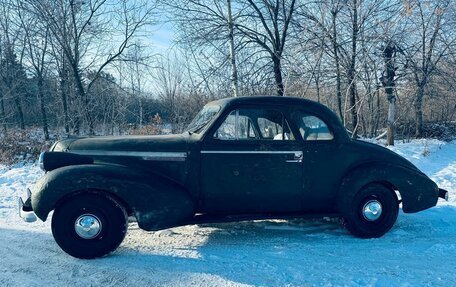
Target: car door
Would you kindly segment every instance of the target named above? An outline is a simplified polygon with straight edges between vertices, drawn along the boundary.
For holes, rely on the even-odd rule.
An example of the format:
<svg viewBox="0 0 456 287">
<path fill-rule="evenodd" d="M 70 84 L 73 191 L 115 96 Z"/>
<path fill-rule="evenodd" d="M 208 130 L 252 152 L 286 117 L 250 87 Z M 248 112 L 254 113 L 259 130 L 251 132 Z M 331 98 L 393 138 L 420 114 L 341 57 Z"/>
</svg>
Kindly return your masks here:
<svg viewBox="0 0 456 287">
<path fill-rule="evenodd" d="M 343 173 L 342 169 L 344 158 L 335 135 L 332 129 L 321 115 L 316 114 L 300 110 L 302 111 L 295 111 L 292 116 L 292 124 L 296 126 L 299 130 L 299 136 L 302 140 L 303 162 L 303 211 L 324 212 L 333 212 L 335 193 L 337 192 L 340 181 L 340 177 Z"/>
<path fill-rule="evenodd" d="M 266 107 L 262 108 L 250 108 L 246 107 L 232 110 L 220 125 L 212 130 L 203 140 L 201 154 L 201 190 L 204 212 L 228 214 L 253 213 L 295 212 L 301 211 L 302 185 L 302 147 L 291 132 L 287 120 L 279 109 Z"/>
</svg>

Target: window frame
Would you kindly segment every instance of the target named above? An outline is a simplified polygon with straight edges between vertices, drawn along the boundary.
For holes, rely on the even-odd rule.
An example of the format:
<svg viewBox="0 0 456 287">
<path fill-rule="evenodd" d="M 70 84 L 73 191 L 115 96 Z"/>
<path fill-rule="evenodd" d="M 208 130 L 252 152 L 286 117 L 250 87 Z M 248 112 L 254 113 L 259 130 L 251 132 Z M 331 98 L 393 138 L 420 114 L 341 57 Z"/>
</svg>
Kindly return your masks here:
<svg viewBox="0 0 456 287">
<path fill-rule="evenodd" d="M 294 128 L 296 129 L 299 136 L 300 141 L 305 144 L 316 144 L 329 143 L 336 142 L 337 140 L 337 135 L 334 131 L 334 129 L 322 115 L 302 109 L 292 110 L 292 114 L 291 116 L 293 123 Z M 313 116 L 317 118 L 325 124 L 332 135 L 333 137 L 332 139 L 322 140 L 305 140 L 302 135 L 300 131 L 300 122 L 302 121 L 303 115 L 309 116 Z"/>
<path fill-rule="evenodd" d="M 245 138 L 240 138 L 239 135 L 239 131 L 238 127 L 239 123 L 239 109 L 235 109 L 228 113 L 218 127 L 212 134 L 212 139 L 216 140 L 227 141 L 245 141 L 258 140 L 260 137 L 257 130 L 256 130 L 252 120 L 248 117 L 246 117 L 248 120 L 248 127 L 252 129 L 255 136 L 256 137 L 252 138 L 249 135 L 249 129 L 247 131 L 247 137 Z M 234 129 L 235 137 L 233 138 L 225 138 L 227 139 L 216 137 L 216 135 L 220 128 L 221 128 L 228 118 L 230 116 L 234 113 L 232 112 L 237 112 L 234 114 L 235 118 L 235 131 Z"/>
<path fill-rule="evenodd" d="M 213 104 L 209 103 L 205 105 L 204 105 L 195 117 L 193 118 L 191 123 L 185 128 L 184 132 L 187 132 L 191 134 L 195 134 L 201 136 L 205 134 L 217 120 L 223 112 L 223 107 L 217 104 Z M 190 126 L 193 122 L 198 114 L 204 109 L 210 107 L 218 107 L 218 109 L 210 120 L 196 131 L 190 131 Z"/>
<path fill-rule="evenodd" d="M 228 143 L 232 142 L 245 143 L 267 143 L 271 144 L 278 145 L 286 143 L 297 143 L 303 140 L 301 136 L 297 137 L 296 132 L 294 127 L 294 123 L 288 112 L 284 110 L 283 106 L 271 105 L 237 105 L 230 107 L 226 108 L 220 115 L 217 121 L 214 122 L 211 128 L 208 129 L 204 140 L 205 141 L 221 143 Z M 256 138 L 246 139 L 219 139 L 214 137 L 219 128 L 221 127 L 228 117 L 233 111 L 237 111 L 237 114 L 241 109 L 260 110 L 272 110 L 277 112 L 281 114 L 284 121 L 288 126 L 289 130 L 293 137 L 293 139 L 286 140 L 284 139 L 278 140 L 268 139 L 262 138 L 262 135 L 259 135 L 260 132 L 255 125 L 253 120 L 249 118 L 253 125 L 254 130 Z"/>
</svg>

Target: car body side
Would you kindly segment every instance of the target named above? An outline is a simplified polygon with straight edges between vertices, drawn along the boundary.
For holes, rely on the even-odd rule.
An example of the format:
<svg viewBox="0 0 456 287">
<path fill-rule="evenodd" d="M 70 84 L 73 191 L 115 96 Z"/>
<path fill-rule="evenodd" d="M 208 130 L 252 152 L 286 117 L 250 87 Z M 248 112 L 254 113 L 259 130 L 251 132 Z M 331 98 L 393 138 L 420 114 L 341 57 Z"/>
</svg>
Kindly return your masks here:
<svg viewBox="0 0 456 287">
<path fill-rule="evenodd" d="M 106 193 L 123 203 L 131 215 L 135 216 L 141 229 L 156 230 L 191 223 L 195 214 L 218 215 L 234 215 L 243 213 L 284 214 L 340 214 L 356 192 L 366 185 L 375 182 L 383 185 L 393 192 L 398 191 L 402 200 L 404 212 L 415 212 L 434 206 L 439 196 L 439 190 L 436 184 L 409 162 L 391 151 L 377 145 L 350 139 L 336 115 L 323 105 L 300 99 L 268 97 L 254 97 L 247 99 L 220 100 L 210 104 L 222 107 L 215 118 L 198 133 L 187 133 L 176 136 L 148 136 L 66 140 L 56 143 L 47 157 L 49 162 L 53 156 L 55 164 L 35 186 L 31 202 L 33 210 L 40 219 L 45 220 L 51 210 L 68 198 L 82 192 Z M 244 148 L 251 152 L 268 151 L 280 151 L 285 143 L 287 150 L 301 149 L 304 158 L 296 174 L 298 182 L 293 182 L 293 177 L 280 170 L 274 171 L 286 178 L 279 193 L 261 197 L 261 190 L 253 190 L 253 195 L 241 203 L 228 189 L 224 191 L 218 182 L 204 180 L 223 176 L 224 172 L 237 173 L 237 167 L 232 168 L 224 162 L 221 156 L 219 161 L 216 154 L 204 154 L 225 148 L 234 152 Z M 284 143 L 274 141 L 254 140 L 248 143 L 224 143 L 213 138 L 213 134 L 232 110 L 247 107 L 276 109 L 282 112 L 297 140 Z M 314 141 L 303 141 L 294 119 L 296 112 L 304 112 L 322 118 L 334 135 L 334 140 Z M 213 193 L 217 188 L 222 190 L 219 205 L 214 208 L 208 193 Z M 258 182 L 269 180 L 247 169 L 247 173 L 240 176 L 259 177 Z M 206 164 L 205 156 L 212 156 L 215 160 L 210 164 Z M 64 161 L 58 156 L 63 152 L 70 154 Z M 250 209 L 249 204 L 254 207 L 264 205 L 263 209 Z M 282 160 L 283 154 L 275 157 Z M 286 204 L 281 204 L 281 197 Z M 294 192 L 293 196 L 285 196 Z M 230 207 L 223 209 L 223 205 Z"/>
</svg>

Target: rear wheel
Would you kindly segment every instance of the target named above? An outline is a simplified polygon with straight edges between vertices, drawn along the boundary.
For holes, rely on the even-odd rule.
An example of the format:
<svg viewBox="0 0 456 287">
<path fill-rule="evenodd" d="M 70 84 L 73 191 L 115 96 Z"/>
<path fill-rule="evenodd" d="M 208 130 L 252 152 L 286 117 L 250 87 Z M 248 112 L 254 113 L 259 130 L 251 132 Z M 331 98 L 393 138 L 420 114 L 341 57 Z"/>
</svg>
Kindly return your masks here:
<svg viewBox="0 0 456 287">
<path fill-rule="evenodd" d="M 128 227 L 127 216 L 125 209 L 117 201 L 110 197 L 91 193 L 85 193 L 70 197 L 56 207 L 52 219 L 52 233 L 57 243 L 65 252 L 74 257 L 85 259 L 89 259 L 101 257 L 113 251 L 120 245 L 124 238 Z"/>
<path fill-rule="evenodd" d="M 380 184 L 370 184 L 359 191 L 354 197 L 350 205 L 346 210 L 343 215 L 346 228 L 356 237 L 365 238 L 373 238 L 380 237 L 390 230 L 397 220 L 399 207 L 398 199 L 394 192 Z"/>
</svg>

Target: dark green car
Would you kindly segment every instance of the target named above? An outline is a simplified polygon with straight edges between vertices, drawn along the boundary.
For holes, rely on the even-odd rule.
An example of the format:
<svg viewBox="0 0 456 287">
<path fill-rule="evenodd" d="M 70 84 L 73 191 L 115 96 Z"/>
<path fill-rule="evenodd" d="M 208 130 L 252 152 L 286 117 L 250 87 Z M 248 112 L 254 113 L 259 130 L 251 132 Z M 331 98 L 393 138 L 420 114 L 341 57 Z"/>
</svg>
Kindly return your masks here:
<svg viewBox="0 0 456 287">
<path fill-rule="evenodd" d="M 129 217 L 135 217 L 140 228 L 150 231 L 197 223 L 270 218 L 286 218 L 310 216 L 333 216 L 343 218 L 347 229 L 356 236 L 366 238 L 379 237 L 386 233 L 396 221 L 400 202 L 405 213 L 417 212 L 435 206 L 439 197 L 445 198 L 449 195 L 408 161 L 388 149 L 365 142 L 351 139 L 336 115 L 323 105 L 303 99 L 283 97 L 238 97 L 211 102 L 204 107 L 183 134 L 158 136 L 132 136 L 67 139 L 55 143 L 51 150 L 40 155 L 40 162 L 46 173 L 38 182 L 26 200 L 19 199 L 20 215 L 27 221 L 33 221 L 37 217 L 44 221 L 53 209 L 52 232 L 57 243 L 66 253 L 79 258 L 93 258 L 105 255 L 116 249 L 125 237 Z"/>
</svg>

